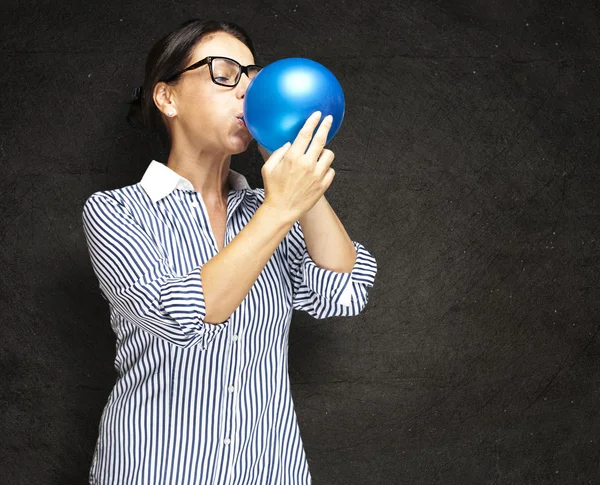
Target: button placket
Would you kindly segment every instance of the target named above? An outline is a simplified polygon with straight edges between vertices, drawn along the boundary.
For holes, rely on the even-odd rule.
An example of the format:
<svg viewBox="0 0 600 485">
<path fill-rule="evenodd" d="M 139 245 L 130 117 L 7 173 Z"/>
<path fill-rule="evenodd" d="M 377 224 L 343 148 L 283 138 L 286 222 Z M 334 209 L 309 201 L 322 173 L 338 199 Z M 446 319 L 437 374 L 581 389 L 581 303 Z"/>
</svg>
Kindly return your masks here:
<svg viewBox="0 0 600 485">
<path fill-rule="evenodd" d="M 229 357 L 229 369 L 227 373 L 229 376 L 229 384 L 226 388 L 226 393 L 224 398 L 228 416 L 226 422 L 227 422 L 222 442 L 224 446 L 231 446 L 228 459 L 232 461 L 235 451 L 235 445 L 233 441 L 237 435 L 237 420 L 238 414 L 237 407 L 239 403 L 236 394 L 237 387 L 235 380 L 237 377 L 237 369 L 239 366 L 238 358 L 239 359 L 238 345 L 233 344 L 228 351 Z M 239 340 L 239 334 L 234 332 L 236 331 L 233 317 L 229 327 L 232 334 L 231 339 L 234 343 Z M 231 461 L 229 464 L 230 474 L 234 466 Z"/>
<path fill-rule="evenodd" d="M 232 460 L 235 452 L 237 446 L 233 441 L 237 435 L 238 431 L 239 413 L 239 386 L 238 384 L 240 363 L 240 336 L 238 331 L 233 324 L 231 328 L 232 333 L 231 340 L 233 342 L 230 348 L 230 364 L 229 368 L 230 384 L 227 388 L 228 401 L 230 404 L 231 415 L 229 433 L 228 437 L 232 446 L 231 451 L 232 454 L 230 458 Z M 232 477 L 234 466 L 233 461 L 229 462 L 229 478 Z"/>
<path fill-rule="evenodd" d="M 229 390 L 232 397 L 233 418 L 232 423 L 232 435 L 238 436 L 239 426 L 239 416 L 240 394 L 240 369 L 243 364 L 239 361 L 242 359 L 243 352 L 241 352 L 241 346 L 238 344 L 233 346 L 233 352 L 235 353 L 236 357 L 235 365 L 233 366 L 234 374 L 234 379 L 232 385 L 230 385 Z M 231 467 L 231 472 L 233 472 L 233 463 L 231 463 L 232 469 Z"/>
</svg>

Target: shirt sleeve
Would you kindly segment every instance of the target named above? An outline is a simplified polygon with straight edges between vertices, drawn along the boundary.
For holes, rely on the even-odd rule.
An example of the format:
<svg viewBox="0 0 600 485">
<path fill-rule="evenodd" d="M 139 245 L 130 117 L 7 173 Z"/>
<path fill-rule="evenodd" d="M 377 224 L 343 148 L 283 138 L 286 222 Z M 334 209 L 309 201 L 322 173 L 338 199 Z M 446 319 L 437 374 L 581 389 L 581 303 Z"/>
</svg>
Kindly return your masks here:
<svg viewBox="0 0 600 485">
<path fill-rule="evenodd" d="M 204 350 L 214 338 L 228 324 L 229 320 L 218 324 L 204 323 L 206 312 L 200 265 L 187 274 L 177 274 L 164 253 L 124 204 L 107 194 L 98 192 L 89 196 L 84 205 L 82 217 L 84 231 L 93 268 L 104 296 L 119 315 L 159 338 L 181 347 L 199 346 Z"/>
<path fill-rule="evenodd" d="M 377 269 L 376 258 L 360 243 L 352 241 L 356 252 L 356 261 L 351 271 L 347 273 L 336 272 L 319 267 L 313 260 L 308 252 L 300 223 L 297 220 L 287 237 L 287 262 L 289 266 L 293 289 L 293 296 L 292 305 L 294 309 L 306 311 L 315 318 L 319 319 L 337 316 L 354 316 L 360 313 L 367 304 L 369 288 L 373 286 Z"/>
</svg>

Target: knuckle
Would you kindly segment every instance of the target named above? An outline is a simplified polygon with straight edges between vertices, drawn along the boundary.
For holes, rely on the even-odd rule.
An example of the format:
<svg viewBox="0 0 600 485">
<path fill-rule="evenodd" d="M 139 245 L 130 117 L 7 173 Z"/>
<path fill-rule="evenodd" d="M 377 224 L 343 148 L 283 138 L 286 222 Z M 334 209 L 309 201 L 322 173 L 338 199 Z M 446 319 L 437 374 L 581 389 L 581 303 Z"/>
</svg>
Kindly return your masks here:
<svg viewBox="0 0 600 485">
<path fill-rule="evenodd" d="M 327 149 L 324 149 L 321 154 L 320 157 L 320 159 L 325 161 L 329 163 L 334 160 L 334 155 L 332 151 Z"/>
<path fill-rule="evenodd" d="M 310 140 L 312 137 L 312 133 L 311 131 L 306 129 L 302 129 L 300 132 L 300 136 L 305 140 Z"/>
<path fill-rule="evenodd" d="M 298 162 L 300 166 L 304 172 L 310 172 L 312 168 L 312 164 L 309 158 L 305 156 L 303 156 L 298 159 Z"/>
</svg>

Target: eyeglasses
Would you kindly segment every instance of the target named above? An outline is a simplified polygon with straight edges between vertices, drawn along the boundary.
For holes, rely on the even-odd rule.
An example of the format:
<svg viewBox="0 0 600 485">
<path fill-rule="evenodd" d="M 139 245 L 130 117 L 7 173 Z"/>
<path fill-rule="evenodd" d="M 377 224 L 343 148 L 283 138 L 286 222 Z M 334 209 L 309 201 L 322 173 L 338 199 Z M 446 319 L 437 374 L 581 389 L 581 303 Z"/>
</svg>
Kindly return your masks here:
<svg viewBox="0 0 600 485">
<path fill-rule="evenodd" d="M 208 63 L 211 79 L 215 84 L 230 87 L 236 86 L 241 78 L 242 73 L 246 74 L 251 81 L 263 67 L 256 65 L 251 65 L 243 66 L 233 59 L 225 57 L 220 57 L 210 56 L 201 60 L 178 72 L 163 82 L 171 82 L 183 73 L 200 67 Z"/>
</svg>

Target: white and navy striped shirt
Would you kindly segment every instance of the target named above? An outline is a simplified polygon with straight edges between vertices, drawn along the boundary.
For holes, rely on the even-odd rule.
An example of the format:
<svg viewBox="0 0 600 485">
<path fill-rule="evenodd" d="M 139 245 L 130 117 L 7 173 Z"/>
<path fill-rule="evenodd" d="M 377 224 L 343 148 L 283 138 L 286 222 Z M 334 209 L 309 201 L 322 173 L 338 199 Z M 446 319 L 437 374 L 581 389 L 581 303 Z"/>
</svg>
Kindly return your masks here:
<svg viewBox="0 0 600 485">
<path fill-rule="evenodd" d="M 82 216 L 85 235 L 93 268 L 102 294 L 109 302 L 111 326 L 117 336 L 115 366 L 118 376 L 102 414 L 89 479 L 93 485 L 247 485 L 296 485 L 312 483 L 292 400 L 288 372 L 288 335 L 293 309 L 306 311 L 315 318 L 357 315 L 365 306 L 378 269 L 374 257 L 360 244 L 353 241 L 358 257 L 350 273 L 338 273 L 318 267 L 308 253 L 298 220 L 271 257 L 244 300 L 227 320 L 218 324 L 204 323 L 205 309 L 200 268 L 219 252 L 204 202 L 190 182 L 160 162 L 152 161 L 139 183 L 113 190 L 95 192 L 86 200 Z M 244 176 L 230 169 L 225 244 L 229 243 L 249 221 L 264 199 L 264 189 L 251 189 Z"/>
</svg>

